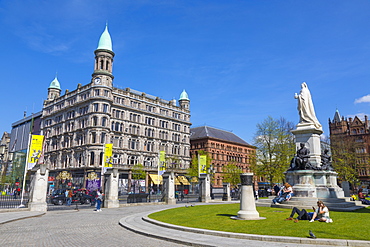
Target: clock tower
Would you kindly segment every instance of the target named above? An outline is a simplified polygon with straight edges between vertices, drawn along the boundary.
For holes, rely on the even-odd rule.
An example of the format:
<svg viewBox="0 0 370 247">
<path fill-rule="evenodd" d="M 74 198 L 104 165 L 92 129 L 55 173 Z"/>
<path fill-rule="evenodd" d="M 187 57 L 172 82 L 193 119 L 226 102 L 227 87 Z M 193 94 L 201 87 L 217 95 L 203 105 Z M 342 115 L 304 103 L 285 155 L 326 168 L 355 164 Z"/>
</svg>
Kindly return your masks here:
<svg viewBox="0 0 370 247">
<path fill-rule="evenodd" d="M 112 87 L 113 85 L 112 80 L 113 82 L 114 76 L 112 75 L 113 59 L 115 55 L 112 49 L 112 41 L 110 35 L 108 31 L 108 26 L 106 25 L 105 29 L 100 38 L 97 49 L 95 51 L 95 59 L 94 72 L 92 75 L 92 82 L 94 85 L 98 85 Z"/>
</svg>

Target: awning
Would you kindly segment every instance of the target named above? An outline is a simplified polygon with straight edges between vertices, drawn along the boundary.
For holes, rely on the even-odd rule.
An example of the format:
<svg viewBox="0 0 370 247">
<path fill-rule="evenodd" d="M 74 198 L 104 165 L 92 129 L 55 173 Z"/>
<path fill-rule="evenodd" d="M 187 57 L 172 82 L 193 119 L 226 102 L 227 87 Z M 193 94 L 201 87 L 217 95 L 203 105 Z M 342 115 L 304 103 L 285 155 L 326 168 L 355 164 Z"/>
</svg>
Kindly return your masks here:
<svg viewBox="0 0 370 247">
<path fill-rule="evenodd" d="M 184 185 L 190 185 L 190 184 L 186 177 L 184 176 L 179 176 L 177 177 L 179 181 L 179 182 L 183 184 Z"/>
<path fill-rule="evenodd" d="M 153 184 L 157 185 L 159 184 L 163 184 L 163 179 L 161 175 L 159 175 L 159 178 L 157 174 L 149 174 L 149 176 Z M 177 176 L 175 179 L 175 185 L 181 185 L 182 180 L 179 180 Z M 187 181 L 185 177 L 184 179 Z"/>
<path fill-rule="evenodd" d="M 149 176 L 153 184 L 158 185 L 158 184 L 162 184 L 163 179 L 161 175 L 158 176 L 157 174 L 149 174 Z"/>
</svg>

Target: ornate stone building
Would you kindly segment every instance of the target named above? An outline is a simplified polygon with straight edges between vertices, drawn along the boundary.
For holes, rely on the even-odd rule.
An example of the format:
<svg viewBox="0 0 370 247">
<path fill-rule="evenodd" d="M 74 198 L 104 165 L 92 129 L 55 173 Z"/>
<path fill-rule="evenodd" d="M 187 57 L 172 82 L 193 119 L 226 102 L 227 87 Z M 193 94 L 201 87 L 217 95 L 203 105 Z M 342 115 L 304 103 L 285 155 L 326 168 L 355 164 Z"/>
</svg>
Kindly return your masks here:
<svg viewBox="0 0 370 247">
<path fill-rule="evenodd" d="M 347 118 L 341 117 L 339 112 L 340 111 L 336 110 L 333 120 L 329 120 L 330 138 L 331 146 L 334 147 L 343 144 L 346 149 L 351 149 L 356 155 L 356 160 L 354 166 L 357 170 L 359 179 L 363 184 L 368 185 L 370 184 L 370 128 L 369 121 L 366 115 L 363 120 L 356 116 L 352 119 L 353 118 Z M 333 156 L 335 156 L 335 151 L 332 147 Z"/>
<path fill-rule="evenodd" d="M 156 174 L 159 160 L 159 151 L 165 151 L 170 163 L 175 164 L 176 172 L 181 174 L 186 172 L 190 162 L 190 101 L 185 90 L 181 93 L 177 106 L 176 100 L 169 101 L 141 92 L 129 88 L 121 89 L 114 87 L 113 62 L 115 54 L 113 51 L 111 38 L 107 26 L 100 38 L 98 47 L 95 51 L 94 69 L 90 83 L 84 85 L 78 84 L 76 89 L 72 91 L 65 90 L 65 95 L 61 95 L 61 88 L 57 77 L 52 81 L 48 90 L 48 97 L 44 104 L 42 114 L 42 132 L 45 136 L 45 160 L 50 170 L 56 173 L 64 170 L 73 171 L 76 177 L 81 178 L 80 185 L 89 172 L 101 173 L 104 145 L 113 142 L 113 166 L 118 168 L 122 177 L 130 180 L 132 167 L 136 164 L 142 164 L 147 175 L 146 182 L 148 186 L 149 174 Z"/>
<path fill-rule="evenodd" d="M 191 146 L 191 156 L 197 155 L 199 150 L 203 150 L 212 156 L 212 165 L 214 172 L 214 182 L 213 187 L 222 187 L 222 181 L 223 167 L 228 165 L 231 162 L 236 162 L 236 165 L 241 168 L 243 172 L 250 172 L 250 166 L 256 152 L 256 148 L 243 140 L 233 133 L 226 131 L 206 126 L 191 128 L 191 134 L 190 138 Z"/>
</svg>

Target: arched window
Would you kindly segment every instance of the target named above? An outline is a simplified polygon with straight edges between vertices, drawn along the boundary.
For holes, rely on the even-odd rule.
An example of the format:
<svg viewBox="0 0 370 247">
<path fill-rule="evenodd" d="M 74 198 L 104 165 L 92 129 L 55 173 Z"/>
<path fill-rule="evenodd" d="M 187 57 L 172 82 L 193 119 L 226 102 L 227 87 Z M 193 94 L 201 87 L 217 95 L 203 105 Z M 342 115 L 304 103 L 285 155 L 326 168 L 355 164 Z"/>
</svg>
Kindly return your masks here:
<svg viewBox="0 0 370 247">
<path fill-rule="evenodd" d="M 93 118 L 93 126 L 97 126 L 98 119 L 95 115 Z"/>
<path fill-rule="evenodd" d="M 95 156 L 94 158 L 95 155 L 94 152 L 91 152 L 90 155 L 90 165 L 94 165 L 95 160 Z"/>
<path fill-rule="evenodd" d="M 99 164 L 102 164 L 104 154 L 102 151 L 100 154 Z"/>
</svg>

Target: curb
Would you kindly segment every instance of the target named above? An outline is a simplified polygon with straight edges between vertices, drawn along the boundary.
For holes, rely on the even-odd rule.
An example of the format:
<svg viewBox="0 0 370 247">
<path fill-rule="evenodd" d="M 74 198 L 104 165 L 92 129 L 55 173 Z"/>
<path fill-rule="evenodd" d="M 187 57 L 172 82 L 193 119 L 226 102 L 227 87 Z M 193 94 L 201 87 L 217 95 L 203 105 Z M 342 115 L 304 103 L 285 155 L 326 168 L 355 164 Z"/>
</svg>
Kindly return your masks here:
<svg viewBox="0 0 370 247">
<path fill-rule="evenodd" d="M 119 225 L 127 229 L 140 234 L 152 237 L 177 243 L 190 245 L 195 246 L 214 246 L 201 244 L 194 242 L 181 240 L 158 232 L 154 234 L 144 231 L 130 224 L 129 219 L 138 218 L 146 222 L 157 226 L 185 232 L 214 236 L 238 239 L 242 239 L 258 241 L 277 242 L 282 243 L 305 244 L 317 245 L 338 246 L 370 246 L 370 241 L 354 240 L 332 239 L 316 239 L 280 236 L 260 235 L 217 231 L 211 230 L 187 227 L 169 224 L 152 219 L 149 218 L 148 215 L 155 212 L 161 211 L 163 210 L 159 210 L 148 213 L 145 213 L 145 215 L 139 214 L 128 216 L 123 218 L 119 220 Z"/>
</svg>

